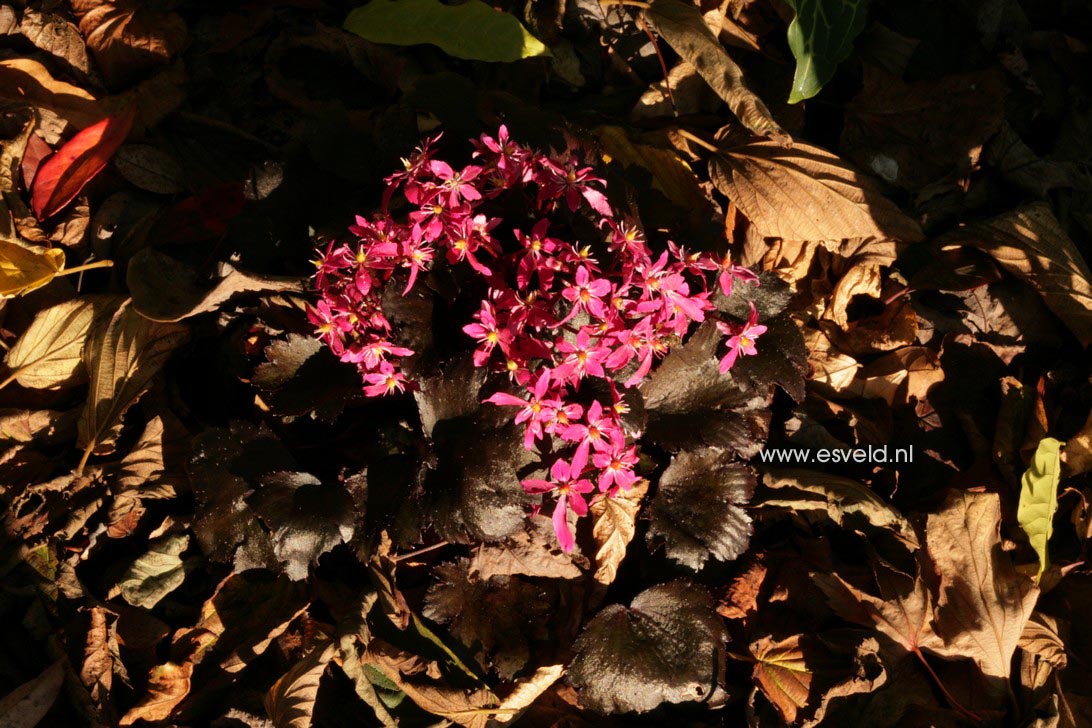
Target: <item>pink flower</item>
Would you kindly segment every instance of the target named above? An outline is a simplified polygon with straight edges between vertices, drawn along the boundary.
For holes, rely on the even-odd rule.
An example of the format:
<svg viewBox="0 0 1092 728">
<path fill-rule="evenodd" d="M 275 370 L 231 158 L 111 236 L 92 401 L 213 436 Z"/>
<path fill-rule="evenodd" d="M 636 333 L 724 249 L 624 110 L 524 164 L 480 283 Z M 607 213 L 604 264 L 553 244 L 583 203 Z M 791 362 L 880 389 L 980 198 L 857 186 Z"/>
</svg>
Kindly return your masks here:
<svg viewBox="0 0 1092 728">
<path fill-rule="evenodd" d="M 535 441 L 543 436 L 543 426 L 552 419 L 552 411 L 559 402 L 546 397 L 550 390 L 551 373 L 549 369 L 544 369 L 533 388 L 529 388 L 530 399 L 525 399 L 503 392 L 496 393 L 484 401 L 495 405 L 521 407 L 514 421 L 518 424 L 526 422 L 524 445 L 527 450 L 533 449 Z"/>
<path fill-rule="evenodd" d="M 608 348 L 599 344 L 593 344 L 590 339 L 590 334 L 586 326 L 577 333 L 575 344 L 564 340 L 559 341 L 556 346 L 557 351 L 566 355 L 565 359 L 554 371 L 554 377 L 559 381 L 570 379 L 575 382 L 589 375 L 597 377 L 605 377 L 605 372 L 603 364 L 610 352 Z"/>
<path fill-rule="evenodd" d="M 625 446 L 625 436 L 618 430 L 612 437 L 609 447 L 594 454 L 593 459 L 594 466 L 601 470 L 598 480 L 599 490 L 613 493 L 616 489 L 629 490 L 638 479 L 637 475 L 633 471 L 633 467 L 638 463 L 635 446 Z"/>
<path fill-rule="evenodd" d="M 601 179 L 594 176 L 590 167 L 579 168 L 573 159 L 563 167 L 549 160 L 542 160 L 543 173 L 540 179 L 540 200 L 563 198 L 571 211 L 575 211 L 580 207 L 581 197 L 594 211 L 607 218 L 613 214 L 605 195 L 591 185 L 603 183 Z"/>
<path fill-rule="evenodd" d="M 480 323 L 465 325 L 462 330 L 480 343 L 473 356 L 475 366 L 483 366 L 490 356 L 495 346 L 499 345 L 506 352 L 513 339 L 511 332 L 501 328 L 498 324 L 493 306 L 486 300 L 475 317 Z"/>
<path fill-rule="evenodd" d="M 592 279 L 587 267 L 582 266 L 577 269 L 574 283 L 563 289 L 562 296 L 567 300 L 573 303 L 574 307 L 570 313 L 563 321 L 569 320 L 580 310 L 585 310 L 591 315 L 601 319 L 606 315 L 607 307 L 602 298 L 610 294 L 611 286 L 608 280 L 602 279 Z"/>
<path fill-rule="evenodd" d="M 413 287 L 419 272 L 428 269 L 433 257 L 434 251 L 423 238 L 423 232 L 420 225 L 414 225 L 410 240 L 403 243 L 402 252 L 404 259 L 403 265 L 410 268 L 410 274 L 403 295 L 407 294 Z"/>
<path fill-rule="evenodd" d="M 586 458 L 589 449 L 593 448 L 598 451 L 609 447 L 611 439 L 617 434 L 621 432 L 621 428 L 609 415 L 605 416 L 600 402 L 596 400 L 590 406 L 586 415 L 586 422 L 573 424 L 563 430 L 561 434 L 564 439 L 570 442 L 578 443 L 578 452 L 583 450 Z"/>
<path fill-rule="evenodd" d="M 480 167 L 471 165 L 456 173 L 451 166 L 441 160 L 434 160 L 429 163 L 429 170 L 441 183 L 441 188 L 448 194 L 448 204 L 452 207 L 456 207 L 462 200 L 481 200 L 481 194 L 471 182 L 483 171 Z"/>
<path fill-rule="evenodd" d="M 374 397 L 390 394 L 396 391 L 401 393 L 405 391 L 406 385 L 403 375 L 400 371 L 396 371 L 391 363 L 383 361 L 377 372 L 365 374 L 364 379 L 365 384 L 364 391 L 367 396 Z"/>
<path fill-rule="evenodd" d="M 587 452 L 582 454 L 578 451 L 574 456 L 571 464 L 560 458 L 555 461 L 550 472 L 552 481 L 537 479 L 526 479 L 521 482 L 526 493 L 541 494 L 556 490 L 558 498 L 552 517 L 553 525 L 559 542 L 565 552 L 571 552 L 576 544 L 568 523 L 568 512 L 570 508 L 579 517 L 585 516 L 589 510 L 584 495 L 594 490 L 594 486 L 589 480 L 580 478 L 587 465 Z"/>
<path fill-rule="evenodd" d="M 739 355 L 756 355 L 755 340 L 768 330 L 766 326 L 757 324 L 758 314 L 753 302 L 749 302 L 750 314 L 748 322 L 738 330 L 732 325 L 717 321 L 718 330 L 731 337 L 727 340 L 728 350 L 725 356 L 721 360 L 719 370 L 721 374 L 727 373 L 733 366 Z"/>
</svg>

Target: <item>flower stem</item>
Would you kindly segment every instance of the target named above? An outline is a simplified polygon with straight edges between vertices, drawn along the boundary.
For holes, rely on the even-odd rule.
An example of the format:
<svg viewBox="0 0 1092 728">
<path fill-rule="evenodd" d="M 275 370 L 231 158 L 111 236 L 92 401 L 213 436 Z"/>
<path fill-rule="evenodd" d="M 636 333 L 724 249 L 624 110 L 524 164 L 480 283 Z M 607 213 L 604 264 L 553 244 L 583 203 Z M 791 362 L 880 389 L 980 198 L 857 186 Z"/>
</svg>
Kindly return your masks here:
<svg viewBox="0 0 1092 728">
<path fill-rule="evenodd" d="M 95 446 L 95 442 L 91 442 L 84 451 L 75 471 L 76 477 L 81 476 L 90 457 Z"/>
</svg>

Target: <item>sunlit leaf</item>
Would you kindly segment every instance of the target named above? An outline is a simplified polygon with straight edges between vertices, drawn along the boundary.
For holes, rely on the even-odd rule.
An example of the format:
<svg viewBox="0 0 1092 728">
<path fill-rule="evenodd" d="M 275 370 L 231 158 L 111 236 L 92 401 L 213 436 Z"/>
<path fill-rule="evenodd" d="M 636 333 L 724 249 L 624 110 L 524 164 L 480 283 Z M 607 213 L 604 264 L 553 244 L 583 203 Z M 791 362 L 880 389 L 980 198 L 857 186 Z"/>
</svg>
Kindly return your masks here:
<svg viewBox="0 0 1092 728">
<path fill-rule="evenodd" d="M 853 40 L 865 28 L 868 0 L 786 0 L 797 13 L 788 30 L 788 42 L 796 61 L 796 69 L 789 98 L 791 104 L 815 96 L 833 76 L 838 64 L 847 58 L 853 49 Z"/>
<path fill-rule="evenodd" d="M 59 248 L 52 248 L 36 250 L 5 239 L 0 238 L 0 299 L 21 295 L 46 285 L 63 270 L 65 263 L 65 253 Z"/>
<path fill-rule="evenodd" d="M 777 709 L 788 724 L 795 723 L 798 711 L 806 706 L 813 675 L 807 664 L 801 644 L 801 634 L 776 642 L 771 637 L 764 637 L 751 644 L 749 649 L 755 660 L 754 676 L 763 693 Z"/>
<path fill-rule="evenodd" d="M 1017 519 L 1039 557 L 1039 578 L 1049 565 L 1048 545 L 1053 529 L 1053 518 L 1058 505 L 1057 492 L 1061 470 L 1059 441 L 1049 437 L 1041 440 L 1034 454 L 1030 465 L 1021 478 L 1021 489 L 1017 513 Z"/>
<path fill-rule="evenodd" d="M 469 0 L 456 4 L 445 4 L 437 0 L 372 0 L 367 4 L 352 11 L 344 23 L 344 28 L 372 42 L 400 45 L 434 44 L 454 57 L 480 61 L 511 62 L 535 56 L 548 55 L 548 49 L 513 16 L 495 9 L 481 0 Z"/>
</svg>

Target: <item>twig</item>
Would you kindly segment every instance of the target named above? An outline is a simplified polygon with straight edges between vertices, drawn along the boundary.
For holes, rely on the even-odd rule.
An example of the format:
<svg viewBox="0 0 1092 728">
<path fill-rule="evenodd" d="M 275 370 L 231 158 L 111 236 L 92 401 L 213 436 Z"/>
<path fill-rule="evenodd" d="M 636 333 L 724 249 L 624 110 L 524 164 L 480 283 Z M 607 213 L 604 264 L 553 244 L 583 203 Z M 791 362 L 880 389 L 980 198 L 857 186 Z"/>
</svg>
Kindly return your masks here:
<svg viewBox="0 0 1092 728">
<path fill-rule="evenodd" d="M 393 560 L 397 563 L 419 556 L 444 547 L 451 544 L 447 540 L 409 552 L 395 556 Z"/>
</svg>

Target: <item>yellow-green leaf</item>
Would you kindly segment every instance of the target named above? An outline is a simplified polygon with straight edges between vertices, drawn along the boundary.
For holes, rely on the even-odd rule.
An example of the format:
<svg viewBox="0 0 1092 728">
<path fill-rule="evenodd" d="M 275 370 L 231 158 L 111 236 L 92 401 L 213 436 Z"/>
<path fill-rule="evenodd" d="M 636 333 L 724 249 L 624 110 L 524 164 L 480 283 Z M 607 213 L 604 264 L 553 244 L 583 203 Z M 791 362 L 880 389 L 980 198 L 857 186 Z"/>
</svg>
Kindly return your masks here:
<svg viewBox="0 0 1092 728">
<path fill-rule="evenodd" d="M 371 42 L 403 46 L 432 43 L 449 55 L 464 59 L 497 62 L 512 62 L 535 56 L 549 55 L 549 50 L 513 16 L 495 9 L 481 0 L 472 0 L 448 5 L 438 0 L 372 0 L 367 4 L 352 11 L 344 23 L 345 29 Z"/>
<path fill-rule="evenodd" d="M 1038 577 L 1049 566 L 1048 543 L 1052 533 L 1052 522 L 1057 506 L 1057 489 L 1060 477 L 1060 441 L 1048 437 L 1040 441 L 1029 467 L 1022 477 L 1017 519 L 1039 557 Z"/>
<path fill-rule="evenodd" d="M 0 239 L 0 298 L 9 298 L 24 294 L 46 285 L 64 268 L 65 258 L 63 250 L 56 248 L 43 249 L 39 251 L 10 240 Z"/>
<path fill-rule="evenodd" d="M 802 635 L 796 635 L 776 643 L 769 637 L 763 637 L 749 646 L 755 660 L 754 677 L 763 693 L 778 710 L 786 722 L 792 724 L 796 719 L 798 710 L 806 707 L 813 673 L 808 669 L 800 642 Z"/>
</svg>

